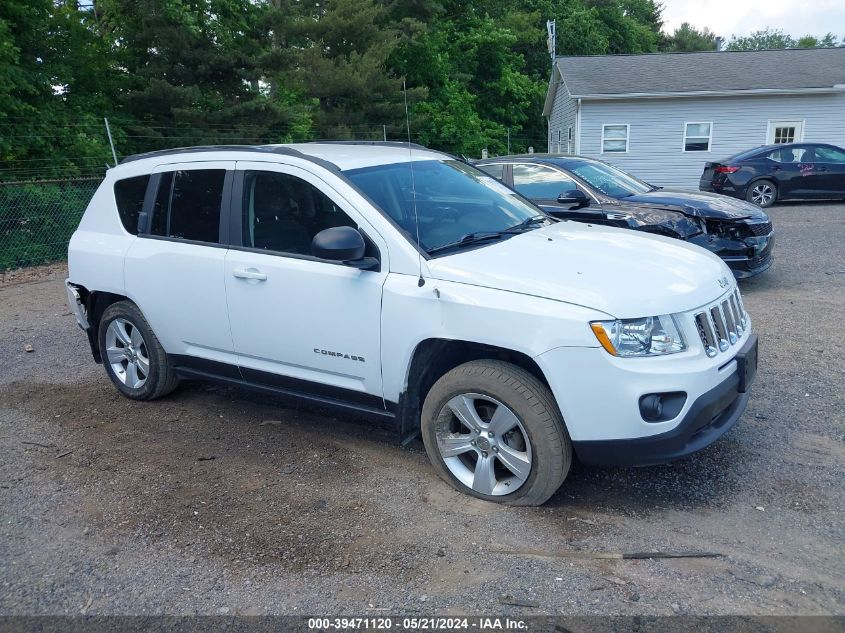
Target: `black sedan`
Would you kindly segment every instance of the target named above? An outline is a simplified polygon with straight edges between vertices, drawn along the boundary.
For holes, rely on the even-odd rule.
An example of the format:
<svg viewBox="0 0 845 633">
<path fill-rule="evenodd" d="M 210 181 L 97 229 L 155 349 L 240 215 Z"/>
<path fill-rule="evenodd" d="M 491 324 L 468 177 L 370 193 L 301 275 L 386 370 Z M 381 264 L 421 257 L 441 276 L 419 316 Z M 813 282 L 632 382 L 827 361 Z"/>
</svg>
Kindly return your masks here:
<svg viewBox="0 0 845 633">
<path fill-rule="evenodd" d="M 845 150 L 834 145 L 807 143 L 791 143 L 758 147 L 738 154 L 719 162 L 706 162 L 699 186 L 701 191 L 711 191 L 746 200 L 765 208 L 770 206 L 778 200 L 791 199 L 824 199 L 845 198 Z"/>
<path fill-rule="evenodd" d="M 704 247 L 722 258 L 738 278 L 759 274 L 771 266 L 774 238 L 771 221 L 760 208 L 746 202 L 711 193 L 665 189 L 648 184 L 627 173 L 601 161 L 573 156 L 548 154 L 531 154 L 484 159 L 475 163 L 477 167 L 500 180 L 534 202 L 548 213 L 560 218 L 645 231 L 681 239 Z"/>
</svg>

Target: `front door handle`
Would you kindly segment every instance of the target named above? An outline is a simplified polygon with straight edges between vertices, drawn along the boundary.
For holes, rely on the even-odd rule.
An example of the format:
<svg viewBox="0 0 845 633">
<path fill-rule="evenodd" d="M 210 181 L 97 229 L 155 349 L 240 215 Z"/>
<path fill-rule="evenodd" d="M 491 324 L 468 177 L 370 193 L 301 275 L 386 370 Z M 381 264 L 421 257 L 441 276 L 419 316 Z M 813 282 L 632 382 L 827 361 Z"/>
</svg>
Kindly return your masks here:
<svg viewBox="0 0 845 633">
<path fill-rule="evenodd" d="M 235 269 L 232 273 L 234 277 L 241 279 L 260 281 L 266 281 L 267 275 L 254 268 L 249 268 L 247 269 Z"/>
</svg>

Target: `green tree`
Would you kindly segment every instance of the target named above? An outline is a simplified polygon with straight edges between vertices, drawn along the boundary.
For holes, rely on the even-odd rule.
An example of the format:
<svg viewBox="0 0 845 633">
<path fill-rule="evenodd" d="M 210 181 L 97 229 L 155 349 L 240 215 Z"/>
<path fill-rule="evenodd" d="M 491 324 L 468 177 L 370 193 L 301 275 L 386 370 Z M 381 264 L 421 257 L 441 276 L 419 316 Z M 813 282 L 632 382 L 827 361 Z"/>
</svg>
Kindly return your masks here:
<svg viewBox="0 0 845 633">
<path fill-rule="evenodd" d="M 389 126 L 394 133 L 404 119 L 404 100 L 401 78 L 388 63 L 405 35 L 402 26 L 407 27 L 407 20 L 401 25 L 391 20 L 389 8 L 372 0 L 330 0 L 324 4 L 315 2 L 314 18 L 304 30 L 308 43 L 302 54 L 301 80 L 308 95 L 316 99 L 319 105 L 317 117 L 319 132 L 322 136 L 342 138 L 381 137 L 384 126 Z"/>
<path fill-rule="evenodd" d="M 164 146 L 216 142 L 260 142 L 281 139 L 296 119 L 296 113 L 273 98 L 262 85 L 261 57 L 269 47 L 268 34 L 260 29 L 266 6 L 246 0 L 101 0 L 102 22 L 115 43 L 114 54 L 126 80 L 118 96 L 121 117 L 125 120 L 129 152 Z"/>
<path fill-rule="evenodd" d="M 109 154 L 101 116 L 111 113 L 103 90 L 110 84 L 107 48 L 90 28 L 90 13 L 81 11 L 72 3 L 55 5 L 49 0 L 7 0 L 0 4 L 0 158 L 4 161 L 0 178 L 8 179 L 101 173 Z"/>
<path fill-rule="evenodd" d="M 780 49 L 789 48 L 805 48 L 832 47 L 837 45 L 837 37 L 831 32 L 820 38 L 810 35 L 805 35 L 797 40 L 779 29 L 766 28 L 752 33 L 748 36 L 741 37 L 733 36 L 725 49 L 734 51 L 749 50 Z"/>
<path fill-rule="evenodd" d="M 792 48 L 796 45 L 796 41 L 789 35 L 784 33 L 781 29 L 765 29 L 756 31 L 747 36 L 733 36 L 726 46 L 726 50 L 733 51 L 754 50 L 775 49 Z"/>
<path fill-rule="evenodd" d="M 700 30 L 696 29 L 693 25 L 685 22 L 670 35 L 666 37 L 665 41 L 661 44 L 661 50 L 669 52 L 679 52 L 712 51 L 717 50 L 717 35 L 707 28 Z"/>
<path fill-rule="evenodd" d="M 821 48 L 834 47 L 838 45 L 837 37 L 832 33 L 827 33 L 826 35 L 820 38 L 812 35 L 805 35 L 797 40 L 795 46 L 798 48 Z"/>
</svg>

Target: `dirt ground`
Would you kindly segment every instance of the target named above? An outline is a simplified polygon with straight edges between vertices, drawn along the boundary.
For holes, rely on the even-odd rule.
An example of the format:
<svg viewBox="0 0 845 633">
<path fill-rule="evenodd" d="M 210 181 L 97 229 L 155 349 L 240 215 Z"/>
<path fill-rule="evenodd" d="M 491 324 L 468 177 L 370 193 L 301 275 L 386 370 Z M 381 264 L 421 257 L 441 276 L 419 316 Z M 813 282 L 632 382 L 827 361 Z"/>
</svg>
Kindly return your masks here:
<svg viewBox="0 0 845 633">
<path fill-rule="evenodd" d="M 460 614 L 845 614 L 845 341 L 845 205 L 778 205 L 771 212 L 777 233 L 774 268 L 740 286 L 761 341 L 760 369 L 749 406 L 739 425 L 713 447 L 674 465 L 637 469 L 605 469 L 576 466 L 558 493 L 543 508 L 506 508 L 464 497 L 436 478 L 419 443 L 400 449 L 389 431 L 349 417 L 303 408 L 231 388 L 185 382 L 173 396 L 149 404 L 122 399 L 90 356 L 86 339 L 65 306 L 62 266 L 2 275 L 0 290 L 0 614 L 377 614 L 391 613 Z M 623 560 L 604 556 L 643 551 L 707 551 L 718 557 L 667 560 Z"/>
</svg>

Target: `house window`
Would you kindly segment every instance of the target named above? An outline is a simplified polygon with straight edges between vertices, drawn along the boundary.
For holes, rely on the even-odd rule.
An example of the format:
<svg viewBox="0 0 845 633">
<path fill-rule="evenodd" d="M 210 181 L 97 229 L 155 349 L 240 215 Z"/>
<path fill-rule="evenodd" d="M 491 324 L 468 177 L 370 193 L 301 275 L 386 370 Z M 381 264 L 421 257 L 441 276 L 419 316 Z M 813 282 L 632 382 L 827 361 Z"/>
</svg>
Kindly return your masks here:
<svg viewBox="0 0 845 633">
<path fill-rule="evenodd" d="M 798 142 L 803 141 L 803 121 L 769 121 L 767 136 L 767 144 L 778 144 Z"/>
<path fill-rule="evenodd" d="M 572 146 L 572 133 L 573 131 L 572 126 L 569 126 L 568 129 L 567 151 L 568 154 L 572 154 L 573 149 Z"/>
<path fill-rule="evenodd" d="M 628 153 L 629 131 L 630 126 L 627 124 L 603 124 L 602 129 L 602 153 Z"/>
<path fill-rule="evenodd" d="M 684 143 L 684 152 L 710 152 L 712 134 L 712 122 L 693 122 L 685 124 Z"/>
</svg>

